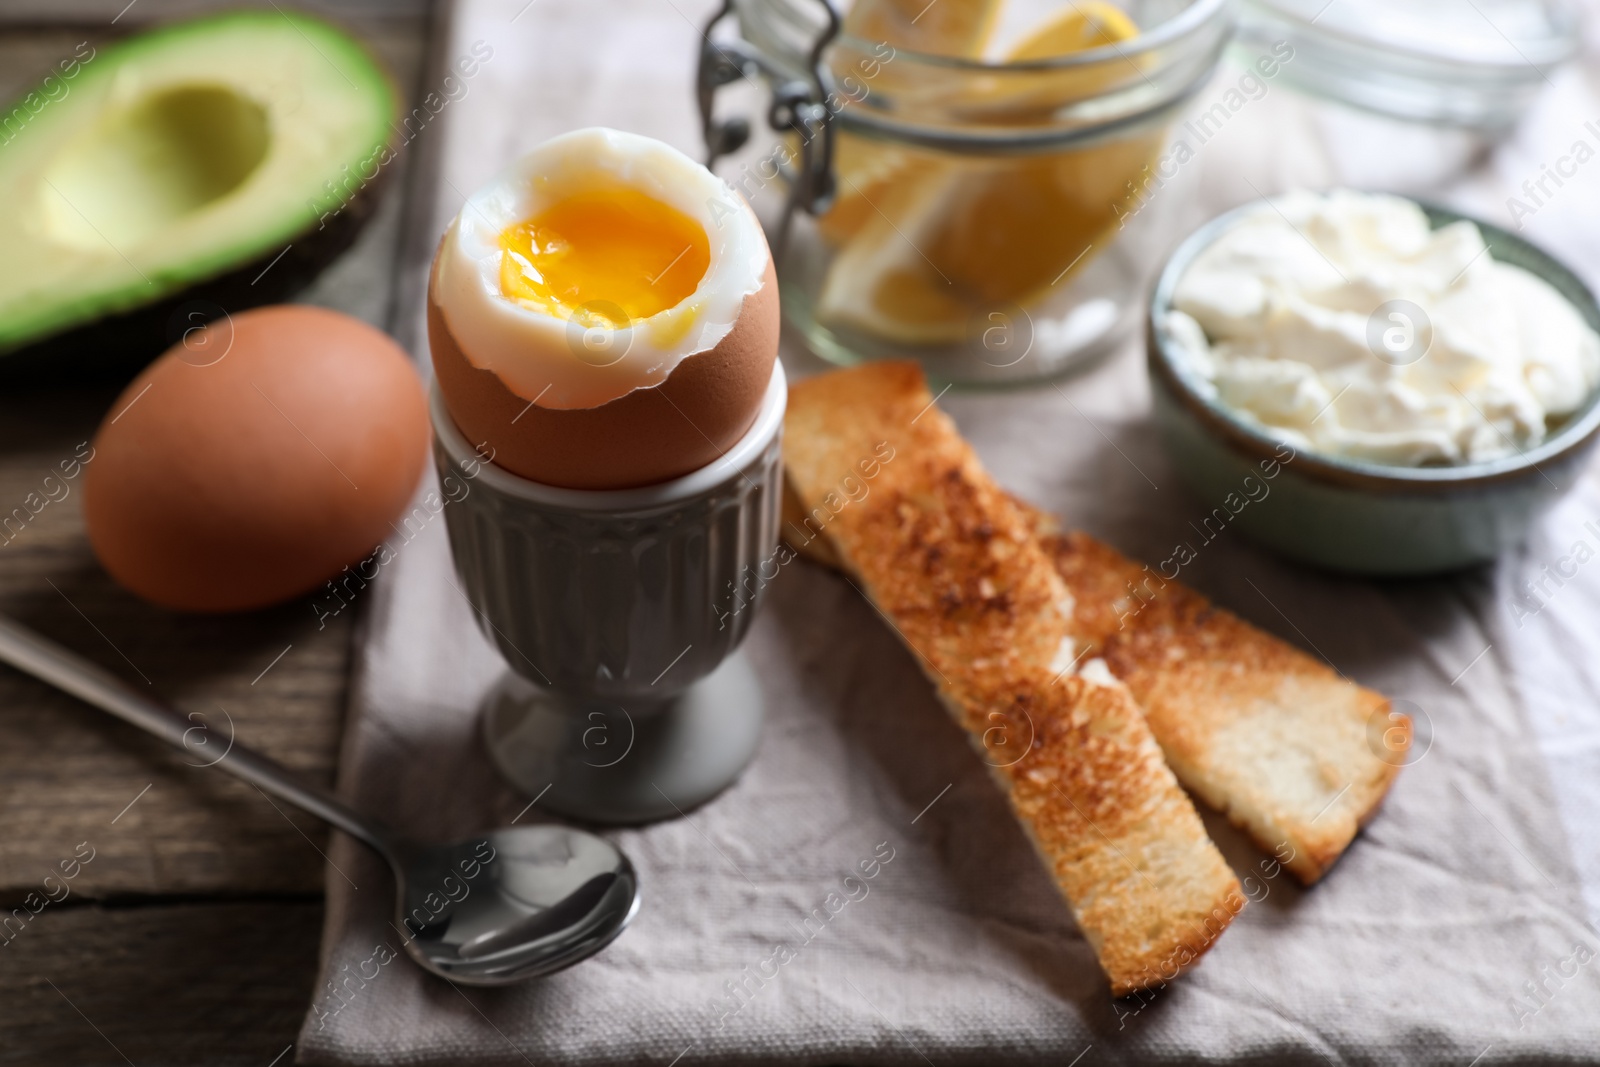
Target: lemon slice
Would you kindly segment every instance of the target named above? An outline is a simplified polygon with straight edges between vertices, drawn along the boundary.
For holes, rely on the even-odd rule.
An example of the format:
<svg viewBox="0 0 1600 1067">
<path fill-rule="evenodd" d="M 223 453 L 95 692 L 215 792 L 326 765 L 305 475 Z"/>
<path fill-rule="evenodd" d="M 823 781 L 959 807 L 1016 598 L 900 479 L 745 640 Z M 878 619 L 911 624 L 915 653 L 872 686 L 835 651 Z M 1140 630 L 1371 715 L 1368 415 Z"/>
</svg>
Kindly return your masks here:
<svg viewBox="0 0 1600 1067">
<path fill-rule="evenodd" d="M 1107 244 L 1119 222 L 1113 207 L 1159 150 L 1166 134 L 1160 130 L 1082 150 L 1041 157 L 968 160 L 917 158 L 873 145 L 856 164 L 866 181 L 841 168 L 840 222 L 822 221 L 823 232 L 840 243 L 818 296 L 817 315 L 825 323 L 858 329 L 892 343 L 932 346 L 966 341 L 985 312 L 1037 299 Z M 1136 26 L 1118 8 L 1096 0 L 1081 0 L 1019 45 L 1010 59 L 1044 58 L 1072 50 L 1099 47 L 1138 35 Z M 1104 78 L 1093 71 L 1046 71 L 1041 78 Z M 846 194 L 851 191 L 866 204 L 852 202 Z"/>
<path fill-rule="evenodd" d="M 1056 18 L 1045 24 L 1012 50 L 1008 58 L 1012 63 L 1053 58 L 1132 39 L 1138 35 L 1138 28 L 1124 11 L 1100 0 L 1074 3 Z"/>
<path fill-rule="evenodd" d="M 896 48 L 931 54 L 956 57 L 980 55 L 992 30 L 999 8 L 999 0 L 858 0 L 845 16 L 843 27 L 845 33 L 867 41 L 884 42 Z"/>
<path fill-rule="evenodd" d="M 1091 98 L 1108 90 L 1117 78 L 1142 79 L 1143 57 L 1129 56 L 1108 70 L 1103 66 L 1013 72 L 997 84 L 980 87 L 967 94 L 970 100 L 954 102 L 953 112 L 971 112 L 972 120 L 1022 125 L 1050 123 L 1063 103 Z M 1138 36 L 1138 28 L 1124 11 L 1102 0 L 1077 0 L 1055 18 L 1042 26 L 1009 53 L 1007 60 L 1014 63 L 1047 60 L 1120 43 Z"/>
<path fill-rule="evenodd" d="M 893 184 L 915 181 L 917 175 L 939 168 L 940 161 L 924 153 L 868 139 L 841 129 L 836 133 L 834 161 L 837 186 L 834 204 L 817 221 L 821 232 L 834 245 L 844 244 L 877 216 Z"/>
<path fill-rule="evenodd" d="M 933 173 L 928 181 L 904 182 L 879 203 L 852 240 L 843 246 L 828 269 L 818 301 L 817 314 L 822 321 L 861 329 L 870 334 L 913 345 L 935 345 L 966 336 L 971 310 L 960 292 L 939 275 L 937 266 L 925 259 L 920 246 L 930 239 L 936 208 L 950 196 L 957 181 L 952 173 Z M 912 227 L 908 233 L 893 221 L 897 217 Z"/>
<path fill-rule="evenodd" d="M 982 54 L 994 28 L 1002 0 L 858 0 L 845 17 L 843 31 L 862 40 L 887 43 L 895 48 L 942 56 L 976 58 Z M 824 235 L 837 245 L 856 233 L 875 211 L 873 204 L 885 195 L 889 181 L 907 177 L 923 160 L 904 150 L 841 130 L 836 134 L 834 163 L 839 187 L 833 208 L 819 221 Z M 909 88 L 897 81 L 893 58 L 882 65 L 877 83 L 868 87 L 874 91 L 892 93 Z"/>
</svg>

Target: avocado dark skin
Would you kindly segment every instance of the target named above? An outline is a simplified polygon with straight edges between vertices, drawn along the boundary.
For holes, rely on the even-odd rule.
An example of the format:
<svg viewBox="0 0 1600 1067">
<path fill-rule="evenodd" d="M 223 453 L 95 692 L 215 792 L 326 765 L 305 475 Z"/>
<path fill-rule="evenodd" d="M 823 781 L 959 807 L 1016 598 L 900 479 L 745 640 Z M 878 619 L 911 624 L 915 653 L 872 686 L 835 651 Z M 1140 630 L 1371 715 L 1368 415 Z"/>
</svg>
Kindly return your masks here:
<svg viewBox="0 0 1600 1067">
<path fill-rule="evenodd" d="M 392 167 L 385 167 L 359 189 L 337 214 L 330 214 L 295 237 L 289 250 L 273 265 L 280 247 L 234 270 L 182 290 L 155 303 L 91 322 L 0 355 L 0 387 L 73 383 L 120 385 L 133 378 L 144 366 L 181 339 L 185 331 L 224 314 L 284 301 L 304 288 L 352 244 L 376 210 Z"/>
</svg>

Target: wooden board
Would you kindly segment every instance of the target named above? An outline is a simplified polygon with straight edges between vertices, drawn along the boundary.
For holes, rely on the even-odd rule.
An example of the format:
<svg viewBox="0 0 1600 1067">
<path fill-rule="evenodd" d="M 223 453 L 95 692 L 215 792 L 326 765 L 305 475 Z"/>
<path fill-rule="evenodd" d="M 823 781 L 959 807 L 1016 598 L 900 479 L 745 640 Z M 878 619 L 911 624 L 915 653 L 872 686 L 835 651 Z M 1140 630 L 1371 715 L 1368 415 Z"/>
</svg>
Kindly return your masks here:
<svg viewBox="0 0 1600 1067">
<path fill-rule="evenodd" d="M 309 604 L 223 619 L 180 616 L 148 606 L 113 585 L 93 559 L 82 529 L 80 479 L 63 482 L 69 492 L 0 542 L 0 610 L 112 670 L 143 690 L 168 698 L 209 726 L 192 753 L 178 752 L 16 671 L 0 669 L 0 902 L 16 900 L 85 840 L 97 851 L 71 887 L 86 896 L 222 892 L 321 893 L 323 830 L 313 819 L 297 817 L 300 830 L 252 787 L 201 765 L 222 752 L 231 725 L 238 739 L 325 783 L 331 781 L 343 699 L 351 614 L 341 614 L 322 630 Z M 0 515 L 22 505 L 47 473 L 91 435 L 98 416 L 82 394 L 0 397 Z"/>
<path fill-rule="evenodd" d="M 15 919 L 0 944 L 0 1063 L 269 1063 L 294 1040 L 315 984 L 327 831 L 321 824 L 204 765 L 232 734 L 318 782 L 333 780 L 356 606 L 322 624 L 307 601 L 234 618 L 184 617 L 145 605 L 113 585 L 95 562 L 81 524 L 81 476 L 41 507 L 43 479 L 78 457 L 117 395 L 117 385 L 68 383 L 0 390 L 0 518 L 22 506 L 27 520 L 0 526 L 0 609 L 188 712 L 203 713 L 210 747 L 180 753 L 7 668 L 0 667 L 0 905 L 22 908 L 62 860 L 95 850 L 70 883 L 71 897 L 46 907 L 19 932 Z M 362 239 L 300 298 L 349 312 L 410 340 L 402 280 L 429 236 L 409 232 L 405 205 L 428 181 L 420 148 L 408 146 Z M 100 43 L 176 15 L 229 6 L 188 0 L 18 2 L 0 11 L 0 100 L 20 95 L 81 40 Z M 349 26 L 390 67 L 405 98 L 421 97 L 434 7 L 428 0 L 401 3 L 296 3 Z"/>
<path fill-rule="evenodd" d="M 100 1067 L 201 1064 L 266 1067 L 293 1042 L 312 992 L 322 911 L 319 900 L 287 902 L 219 902 L 124 908 L 89 906 L 47 908 L 0 953 L 0 995 L 6 1007 L 0 1026 L 0 1064 Z M 278 1067 L 291 1065 L 293 1053 L 276 1062 Z"/>
</svg>

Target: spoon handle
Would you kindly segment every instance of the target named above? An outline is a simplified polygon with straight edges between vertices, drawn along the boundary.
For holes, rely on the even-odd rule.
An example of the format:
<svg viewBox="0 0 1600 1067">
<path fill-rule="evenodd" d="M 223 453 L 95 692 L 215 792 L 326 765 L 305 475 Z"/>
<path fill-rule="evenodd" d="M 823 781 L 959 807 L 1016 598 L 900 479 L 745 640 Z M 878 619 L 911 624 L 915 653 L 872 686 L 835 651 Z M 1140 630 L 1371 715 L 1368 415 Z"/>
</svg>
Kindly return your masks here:
<svg viewBox="0 0 1600 1067">
<path fill-rule="evenodd" d="M 146 697 L 106 670 L 0 614 L 0 660 L 193 754 L 203 754 L 189 735 L 204 728 L 162 702 Z M 211 764 L 337 827 L 388 857 L 392 853 L 385 833 L 325 790 L 305 782 L 278 763 L 230 740 L 226 753 Z"/>
</svg>

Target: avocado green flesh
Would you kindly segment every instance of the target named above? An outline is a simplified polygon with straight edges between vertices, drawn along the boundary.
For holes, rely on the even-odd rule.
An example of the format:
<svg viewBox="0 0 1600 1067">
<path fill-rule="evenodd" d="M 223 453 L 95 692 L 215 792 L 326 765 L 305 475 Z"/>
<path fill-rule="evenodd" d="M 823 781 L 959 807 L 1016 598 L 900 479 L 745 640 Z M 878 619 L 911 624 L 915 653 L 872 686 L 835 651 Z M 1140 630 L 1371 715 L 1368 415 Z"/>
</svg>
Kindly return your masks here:
<svg viewBox="0 0 1600 1067">
<path fill-rule="evenodd" d="M 388 144 L 397 101 L 388 79 L 359 45 L 333 27 L 303 16 L 272 11 L 235 13 L 182 23 L 100 50 L 55 84 L 44 106 L 0 112 L 0 288 L 0 353 L 101 318 L 151 304 L 262 257 L 269 259 L 341 211 L 391 158 Z"/>
</svg>

